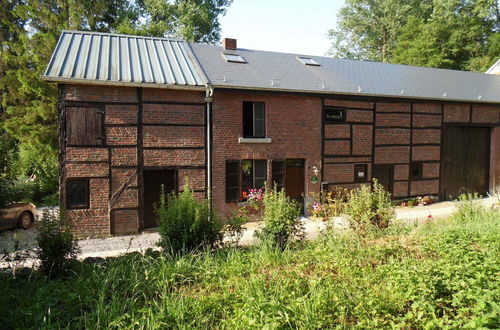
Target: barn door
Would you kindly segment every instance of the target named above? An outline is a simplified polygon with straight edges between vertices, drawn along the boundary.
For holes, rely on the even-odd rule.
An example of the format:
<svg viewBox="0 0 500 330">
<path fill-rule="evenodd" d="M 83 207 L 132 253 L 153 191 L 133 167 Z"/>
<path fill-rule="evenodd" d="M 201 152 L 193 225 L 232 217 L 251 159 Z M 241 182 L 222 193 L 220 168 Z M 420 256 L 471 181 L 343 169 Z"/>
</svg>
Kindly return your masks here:
<svg viewBox="0 0 500 330">
<path fill-rule="evenodd" d="M 386 191 L 387 191 L 392 194 L 393 190 L 392 191 L 393 181 L 393 165 L 386 165 L 374 164 L 373 166 L 372 173 L 372 177 L 377 179 L 378 183 L 382 185 Z"/>
<path fill-rule="evenodd" d="M 481 127 L 461 127 L 450 126 L 444 128 L 443 145 L 443 152 L 441 174 L 441 185 L 440 198 L 444 200 L 457 198 L 461 193 L 476 192 L 484 196 L 488 190 L 490 151 L 490 129 Z"/>
<path fill-rule="evenodd" d="M 171 169 L 172 170 L 147 170 L 143 172 L 144 188 L 144 197 L 143 201 L 144 209 L 144 228 L 151 228 L 158 227 L 159 223 L 159 218 L 156 211 L 159 206 L 161 190 L 163 185 L 165 194 L 170 194 L 171 192 L 176 190 L 176 183 L 175 170 Z"/>
</svg>

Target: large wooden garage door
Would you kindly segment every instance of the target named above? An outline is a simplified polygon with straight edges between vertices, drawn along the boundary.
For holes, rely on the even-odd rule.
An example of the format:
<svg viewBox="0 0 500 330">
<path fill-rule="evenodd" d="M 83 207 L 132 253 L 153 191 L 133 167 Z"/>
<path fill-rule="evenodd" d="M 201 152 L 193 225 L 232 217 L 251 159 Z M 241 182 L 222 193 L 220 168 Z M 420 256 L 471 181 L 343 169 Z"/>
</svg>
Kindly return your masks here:
<svg viewBox="0 0 500 330">
<path fill-rule="evenodd" d="M 444 127 L 443 152 L 441 176 L 441 199 L 446 199 L 455 198 L 462 193 L 469 192 L 476 192 L 484 196 L 488 190 L 490 154 L 490 128 L 476 127 Z"/>
</svg>

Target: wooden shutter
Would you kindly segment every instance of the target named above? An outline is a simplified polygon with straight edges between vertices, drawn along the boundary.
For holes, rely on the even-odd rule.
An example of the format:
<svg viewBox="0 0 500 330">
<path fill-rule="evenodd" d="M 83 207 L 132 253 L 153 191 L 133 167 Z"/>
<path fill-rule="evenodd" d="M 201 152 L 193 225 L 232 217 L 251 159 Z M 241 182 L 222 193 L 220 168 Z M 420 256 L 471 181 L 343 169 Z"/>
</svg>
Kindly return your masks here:
<svg viewBox="0 0 500 330">
<path fill-rule="evenodd" d="M 67 141 L 68 145 L 104 145 L 103 112 L 101 108 L 81 107 L 66 107 L 66 119 Z"/>
<path fill-rule="evenodd" d="M 237 202 L 239 199 L 239 161 L 226 160 L 226 174 L 225 178 L 226 184 L 226 202 Z"/>
<path fill-rule="evenodd" d="M 276 185 L 278 191 L 282 190 L 284 185 L 284 172 L 285 168 L 284 167 L 284 161 L 282 160 L 272 160 L 272 176 L 273 186 Z"/>
</svg>

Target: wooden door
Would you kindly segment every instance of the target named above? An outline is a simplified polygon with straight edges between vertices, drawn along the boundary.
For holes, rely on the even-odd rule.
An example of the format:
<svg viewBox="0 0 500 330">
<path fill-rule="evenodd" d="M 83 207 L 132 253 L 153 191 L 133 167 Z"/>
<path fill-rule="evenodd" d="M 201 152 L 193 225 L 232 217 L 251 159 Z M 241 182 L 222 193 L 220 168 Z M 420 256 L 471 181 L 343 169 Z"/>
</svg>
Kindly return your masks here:
<svg viewBox="0 0 500 330">
<path fill-rule="evenodd" d="M 304 203 L 303 197 L 305 190 L 305 184 L 304 159 L 287 159 L 285 162 L 285 181 L 284 183 L 286 194 L 297 201 L 302 204 Z"/>
<path fill-rule="evenodd" d="M 389 165 L 385 164 L 381 165 L 374 164 L 372 170 L 372 177 L 377 179 L 379 184 L 381 184 L 385 189 L 387 191 L 392 194 L 393 190 L 392 188 L 393 186 L 393 165 Z"/>
<path fill-rule="evenodd" d="M 490 142 L 490 128 L 476 127 L 449 126 L 444 128 L 443 143 L 443 152 L 441 170 L 441 185 L 440 198 L 444 200 L 457 198 L 462 193 L 476 192 L 485 196 L 488 190 L 489 182 Z"/>
<path fill-rule="evenodd" d="M 143 200 L 144 204 L 144 228 L 153 228 L 159 226 L 159 218 L 156 211 L 159 206 L 160 196 L 163 187 L 164 194 L 169 194 L 173 191 L 176 191 L 176 179 L 175 170 L 147 170 L 143 172 L 144 184 L 144 196 Z"/>
</svg>

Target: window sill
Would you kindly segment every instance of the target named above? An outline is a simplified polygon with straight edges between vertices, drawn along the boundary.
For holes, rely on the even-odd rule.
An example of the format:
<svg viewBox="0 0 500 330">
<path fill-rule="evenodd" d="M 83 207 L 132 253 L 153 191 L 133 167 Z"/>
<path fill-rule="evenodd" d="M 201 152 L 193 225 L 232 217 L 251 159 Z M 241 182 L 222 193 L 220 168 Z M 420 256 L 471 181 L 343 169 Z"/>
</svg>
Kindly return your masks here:
<svg viewBox="0 0 500 330">
<path fill-rule="evenodd" d="M 239 143 L 261 143 L 259 144 L 266 143 L 270 143 L 272 142 L 271 138 L 247 138 L 239 137 L 238 140 Z"/>
</svg>

